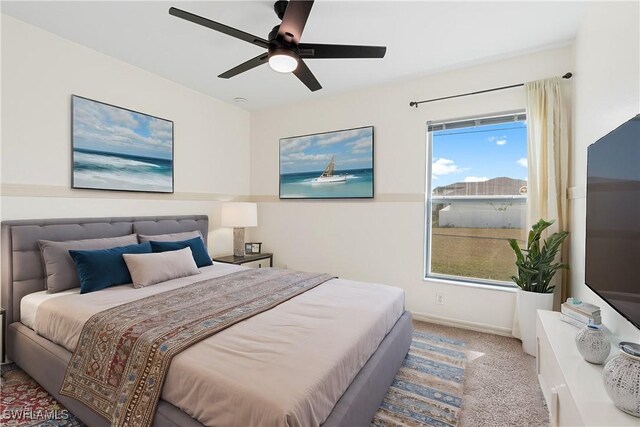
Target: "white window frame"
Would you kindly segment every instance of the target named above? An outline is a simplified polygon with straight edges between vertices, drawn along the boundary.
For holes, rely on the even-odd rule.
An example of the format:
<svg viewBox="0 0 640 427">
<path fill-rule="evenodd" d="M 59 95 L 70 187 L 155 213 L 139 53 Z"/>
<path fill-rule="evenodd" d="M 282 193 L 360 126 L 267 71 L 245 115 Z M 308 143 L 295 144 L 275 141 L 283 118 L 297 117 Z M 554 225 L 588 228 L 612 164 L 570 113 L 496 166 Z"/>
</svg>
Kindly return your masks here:
<svg viewBox="0 0 640 427">
<path fill-rule="evenodd" d="M 527 203 L 528 195 L 498 197 L 494 196 L 440 196 L 432 197 L 432 167 L 433 157 L 432 152 L 434 131 L 475 126 L 503 122 L 508 122 L 503 118 L 513 117 L 513 121 L 526 121 L 526 110 L 517 110 L 512 111 L 439 121 L 427 122 L 427 136 L 426 140 L 427 146 L 425 197 L 424 228 L 425 232 L 424 241 L 424 265 L 423 272 L 425 281 L 445 281 L 453 283 L 482 287 L 496 287 L 510 290 L 518 288 L 513 282 L 442 274 L 430 272 L 431 262 L 431 247 L 432 207 L 434 203 L 461 201 L 475 201 L 480 200 L 492 202 L 512 202 L 516 200 Z"/>
</svg>

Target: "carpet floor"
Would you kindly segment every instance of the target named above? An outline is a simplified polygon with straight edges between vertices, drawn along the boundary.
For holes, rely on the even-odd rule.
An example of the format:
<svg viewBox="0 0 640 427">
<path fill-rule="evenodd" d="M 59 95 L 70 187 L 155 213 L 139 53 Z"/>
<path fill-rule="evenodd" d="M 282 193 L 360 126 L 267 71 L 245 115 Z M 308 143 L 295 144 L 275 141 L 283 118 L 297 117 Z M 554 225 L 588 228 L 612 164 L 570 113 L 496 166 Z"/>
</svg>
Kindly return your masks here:
<svg viewBox="0 0 640 427">
<path fill-rule="evenodd" d="M 1 374 L 0 387 L 1 392 L 0 401 L 0 425 L 10 427 L 84 427 L 83 423 L 61 405 L 27 374 L 12 363 L 2 365 L 0 370 Z"/>
<path fill-rule="evenodd" d="M 388 407 L 403 392 L 401 400 L 413 406 L 417 414 L 423 413 L 437 422 L 431 422 L 425 418 L 423 423 L 414 417 L 406 417 L 406 411 L 402 410 L 405 421 L 386 414 L 386 421 L 378 414 L 378 425 L 393 426 L 410 425 L 414 426 L 435 425 L 440 421 L 444 425 L 467 427 L 496 426 L 514 426 L 547 427 L 549 423 L 547 409 L 538 384 L 535 372 L 535 359 L 522 351 L 520 341 L 510 338 L 422 322 L 414 322 L 416 332 L 411 352 L 385 399 Z M 2 365 L 2 397 L 0 401 L 1 424 L 14 427 L 51 426 L 79 427 L 83 425 L 26 374 L 14 365 Z M 445 380 L 446 387 L 433 391 L 412 387 L 411 384 L 421 384 L 415 377 L 435 368 L 429 360 L 434 358 L 433 353 L 438 354 L 435 359 L 448 364 L 439 368 Z M 424 393 L 431 393 L 439 403 L 433 407 L 424 407 Z M 464 359 L 456 352 L 465 352 L 467 362 L 465 370 Z M 426 365 L 420 361 L 415 357 L 427 359 Z M 463 382 L 462 388 L 456 378 Z"/>
<path fill-rule="evenodd" d="M 430 426 L 439 427 L 454 427 L 458 425 L 459 414 L 461 405 L 466 358 L 465 345 L 463 341 L 420 331 L 414 331 L 410 349 L 386 394 L 382 403 L 372 422 L 372 427 Z"/>
<path fill-rule="evenodd" d="M 535 369 L 535 358 L 524 353 L 519 340 L 512 338 L 423 322 L 415 321 L 414 326 L 416 331 L 445 336 L 466 342 L 467 364 L 465 369 L 463 402 L 459 422 L 459 427 L 501 427 L 505 426 L 532 427 L 549 427 L 548 411 L 538 381 Z"/>
</svg>

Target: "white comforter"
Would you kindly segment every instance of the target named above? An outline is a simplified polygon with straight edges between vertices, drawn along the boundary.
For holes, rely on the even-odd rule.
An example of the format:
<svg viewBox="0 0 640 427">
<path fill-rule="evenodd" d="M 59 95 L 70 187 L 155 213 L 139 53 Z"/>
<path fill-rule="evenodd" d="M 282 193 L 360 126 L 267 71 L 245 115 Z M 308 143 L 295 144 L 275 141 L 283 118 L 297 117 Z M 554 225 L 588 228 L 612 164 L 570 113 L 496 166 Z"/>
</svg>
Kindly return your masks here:
<svg viewBox="0 0 640 427">
<path fill-rule="evenodd" d="M 207 426 L 317 426 L 327 418 L 337 401 L 404 311 L 404 293 L 400 288 L 337 279 L 333 279 L 272 309 L 237 324 L 193 346 L 173 358 L 163 389 L 161 397 Z M 42 336 L 73 351 L 85 322 L 94 314 L 111 307 L 212 277 L 228 274 L 242 268 L 224 263 L 202 268 L 199 275 L 178 279 L 139 289 L 126 285 L 106 289 L 102 291 L 81 295 L 76 291 L 48 298 L 32 294 L 23 299 L 23 308 L 32 308 L 25 311 L 24 322 Z"/>
</svg>

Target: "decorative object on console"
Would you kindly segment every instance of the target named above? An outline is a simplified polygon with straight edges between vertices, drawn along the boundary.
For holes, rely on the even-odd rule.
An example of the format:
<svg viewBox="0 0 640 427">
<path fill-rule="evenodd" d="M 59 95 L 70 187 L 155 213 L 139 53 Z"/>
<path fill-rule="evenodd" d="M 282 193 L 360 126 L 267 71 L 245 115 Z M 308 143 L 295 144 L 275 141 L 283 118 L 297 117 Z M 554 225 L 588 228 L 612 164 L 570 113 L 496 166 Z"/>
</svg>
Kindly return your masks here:
<svg viewBox="0 0 640 427">
<path fill-rule="evenodd" d="M 563 315 L 561 319 L 565 321 L 569 320 L 567 317 L 579 323 L 579 327 L 585 326 L 590 324 L 597 325 L 601 325 L 601 316 L 599 307 L 588 303 L 582 302 L 573 298 L 568 298 L 566 302 L 561 305 L 561 311 Z M 570 323 L 575 324 L 575 322 L 567 322 Z"/>
<path fill-rule="evenodd" d="M 628 342 L 620 342 L 619 346 L 621 353 L 609 361 L 605 366 L 603 372 L 603 381 L 607 393 L 614 403 L 616 407 L 627 413 L 636 417 L 640 417 L 640 344 Z"/>
<path fill-rule="evenodd" d="M 173 122 L 171 121 L 93 100 L 72 95 L 72 153 L 73 159 L 72 188 L 167 193 L 173 193 Z"/>
<path fill-rule="evenodd" d="M 346 198 L 374 198 L 373 126 L 359 128 L 286 138 L 280 139 L 280 172 L 279 195 L 281 199 L 323 199 Z"/>
<path fill-rule="evenodd" d="M 551 281 L 558 269 L 569 269 L 568 265 L 564 263 L 553 263 L 564 240 L 570 233 L 563 231 L 554 233 L 545 240 L 541 247 L 540 243 L 541 235 L 555 221 L 547 221 L 541 218 L 532 228 L 529 233 L 526 249 L 521 249 L 515 239 L 510 239 L 509 244 L 515 253 L 518 276 L 511 276 L 518 287 L 516 307 L 520 328 L 523 349 L 527 354 L 535 355 L 536 317 L 536 310 L 551 310 L 553 303 L 553 293 L 555 286 Z"/>
<path fill-rule="evenodd" d="M 601 364 L 605 362 L 609 355 L 611 350 L 611 345 L 606 333 L 600 326 L 590 324 L 577 332 L 575 339 L 576 345 L 580 353 L 587 362 L 595 364 Z"/>
<path fill-rule="evenodd" d="M 221 218 L 221 226 L 233 227 L 234 241 L 234 256 L 241 257 L 245 255 L 244 238 L 244 227 L 257 227 L 257 206 L 255 203 L 241 202 L 227 202 L 222 205 Z"/>
</svg>

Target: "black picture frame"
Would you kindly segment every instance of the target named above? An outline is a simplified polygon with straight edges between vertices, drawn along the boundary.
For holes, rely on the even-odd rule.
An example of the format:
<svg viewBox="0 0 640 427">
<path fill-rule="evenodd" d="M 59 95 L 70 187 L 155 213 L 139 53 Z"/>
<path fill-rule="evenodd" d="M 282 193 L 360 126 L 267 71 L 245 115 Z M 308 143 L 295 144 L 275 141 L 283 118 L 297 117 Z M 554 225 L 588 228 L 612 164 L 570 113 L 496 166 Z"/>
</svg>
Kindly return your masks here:
<svg viewBox="0 0 640 427">
<path fill-rule="evenodd" d="M 170 120 L 78 95 L 71 95 L 71 188 L 76 189 L 146 193 L 158 193 L 173 194 L 175 187 L 175 172 L 174 122 Z M 144 142 L 137 147 L 132 144 L 127 150 L 109 151 L 87 146 L 91 144 L 108 146 L 110 134 L 94 128 L 96 135 L 87 135 L 91 130 L 91 121 L 100 118 L 106 121 L 112 120 L 116 121 L 118 117 L 131 125 L 135 122 L 138 126 L 123 129 L 132 140 L 150 138 L 147 144 L 149 155 L 136 154 L 135 150 L 141 151 L 145 149 Z M 151 141 L 154 137 L 159 144 L 154 153 L 162 153 L 169 158 L 163 158 L 158 155 L 151 155 Z M 100 112 L 89 119 L 81 111 L 82 107 Z M 130 182 L 123 182 L 121 177 L 129 172 Z M 144 126 L 150 134 L 139 133 Z M 122 139 L 123 135 L 112 134 L 113 137 Z M 166 143 L 170 143 L 170 150 L 165 147 Z"/>
<path fill-rule="evenodd" d="M 343 199 L 373 199 L 375 195 L 375 139 L 373 126 L 364 126 L 347 129 L 281 138 L 279 142 L 278 171 L 279 180 L 278 185 L 278 197 L 282 200 L 320 200 Z M 335 148 L 341 144 L 343 149 L 353 143 L 351 155 L 362 155 L 363 163 L 367 166 L 349 169 L 340 166 L 340 157 L 335 162 L 336 172 L 345 174 L 345 183 L 333 183 L 321 184 L 312 181 L 322 178 L 317 174 L 324 174 L 323 169 L 328 168 L 327 159 L 331 158 L 331 149 L 321 150 L 317 148 L 331 145 Z M 319 151 L 318 162 L 324 162 L 319 169 L 306 171 L 302 170 L 297 171 L 289 165 L 292 158 L 288 146 L 306 147 L 298 151 L 298 158 L 303 158 L 315 155 L 303 151 L 312 146 Z M 355 164 L 359 157 L 353 157 L 346 160 Z M 357 186 L 348 184 L 354 183 L 359 179 L 361 185 Z M 364 162 L 365 156 L 370 156 L 369 162 Z M 365 140 L 357 140 L 358 136 L 369 139 Z M 362 144 L 358 147 L 354 146 L 357 142 Z M 366 188 L 361 184 L 368 183 Z M 300 165 L 302 169 L 308 166 Z M 333 138 L 336 142 L 330 142 Z"/>
</svg>

